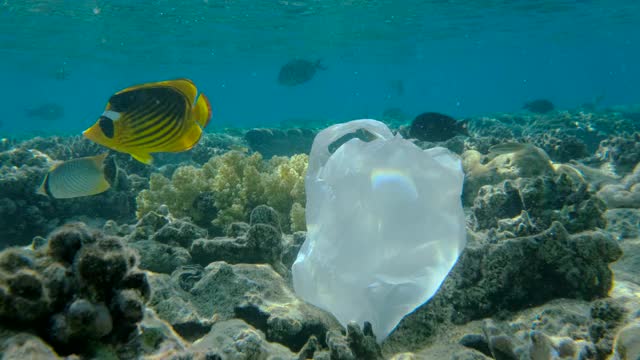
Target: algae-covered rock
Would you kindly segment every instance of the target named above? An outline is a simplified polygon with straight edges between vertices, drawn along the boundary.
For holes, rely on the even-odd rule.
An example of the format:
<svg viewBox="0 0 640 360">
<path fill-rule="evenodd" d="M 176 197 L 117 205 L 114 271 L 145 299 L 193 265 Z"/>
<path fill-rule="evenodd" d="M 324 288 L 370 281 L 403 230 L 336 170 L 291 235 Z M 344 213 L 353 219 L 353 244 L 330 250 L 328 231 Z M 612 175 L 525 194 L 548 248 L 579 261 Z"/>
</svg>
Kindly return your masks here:
<svg viewBox="0 0 640 360">
<path fill-rule="evenodd" d="M 633 171 L 634 169 L 640 161 L 640 133 L 637 132 L 628 136 L 614 136 L 602 141 L 596 153 L 599 157 L 610 162 L 614 165 L 616 170 L 619 175 L 623 176 Z"/>
<path fill-rule="evenodd" d="M 291 156 L 297 154 L 309 152 L 315 135 L 314 131 L 302 128 L 300 129 L 290 129 L 286 130 L 276 129 L 251 129 L 244 134 L 244 137 L 251 149 L 260 153 L 268 159 L 274 156 Z"/>
<path fill-rule="evenodd" d="M 571 232 L 605 228 L 606 222 L 604 215 L 606 208 L 602 201 L 587 191 L 585 183 L 574 180 L 564 174 L 532 178 L 522 178 L 515 180 L 507 180 L 497 185 L 486 185 L 481 187 L 471 209 L 476 221 L 475 230 L 483 230 L 500 227 L 504 237 L 511 237 L 535 234 L 549 227 L 553 221 L 559 221 Z M 526 232 L 506 226 L 505 220 L 514 218 L 522 213 L 526 212 L 525 226 Z M 517 222 L 519 228 L 522 222 Z"/>
<path fill-rule="evenodd" d="M 613 279 L 609 264 L 619 259 L 622 253 L 618 243 L 608 233 L 598 230 L 570 234 L 560 222 L 553 222 L 549 229 L 534 235 L 503 240 L 478 246 L 468 246 L 436 295 L 427 303 L 405 318 L 390 336 L 393 343 L 402 344 L 410 350 L 417 343 L 433 335 L 440 324 L 450 322 L 459 323 L 538 305 L 557 298 L 568 298 L 590 300 L 605 297 L 611 288 Z"/>
<path fill-rule="evenodd" d="M 278 343 L 268 341 L 265 337 L 264 333 L 241 320 L 237 319 L 222 321 L 214 324 L 209 333 L 197 341 L 187 350 L 177 355 L 181 359 L 185 358 L 194 359 L 296 359 L 297 357 L 295 353 Z"/>
<path fill-rule="evenodd" d="M 618 358 L 622 360 L 632 359 L 636 359 L 640 358 L 640 320 L 636 320 L 620 330 L 616 336 L 615 341 L 615 353 Z"/>
<path fill-rule="evenodd" d="M 49 236 L 47 244 L 35 250 L 10 248 L 0 253 L 0 265 L 5 269 L 13 269 L 10 273 L 0 271 L 0 317 L 3 327 L 31 330 L 48 342 L 60 353 L 87 353 L 91 342 L 99 340 L 117 345 L 122 343 L 136 330 L 151 291 L 145 274 L 137 269 L 137 256 L 120 238 L 108 236 L 89 229 L 82 223 L 74 223 L 56 230 Z M 25 351 L 22 345 L 18 350 Z"/>
<path fill-rule="evenodd" d="M 185 248 L 189 248 L 195 239 L 202 238 L 207 236 L 207 231 L 189 222 L 181 220 L 173 220 L 162 227 L 151 237 L 154 241 L 172 246 L 179 246 Z"/>
<path fill-rule="evenodd" d="M 210 319 L 215 316 L 219 321 L 240 318 L 265 333 L 267 340 L 278 342 L 297 352 L 301 349 L 311 335 L 315 335 L 319 339 L 324 339 L 324 335 L 329 329 L 341 327 L 336 320 L 328 314 L 296 298 L 284 279 L 268 265 L 250 264 L 237 264 L 233 265 L 223 262 L 214 262 L 207 266 L 190 281 L 176 274 L 169 279 L 165 277 L 157 284 L 160 290 L 155 291 L 150 303 L 154 308 L 175 309 L 170 303 L 178 301 L 180 308 L 187 309 L 184 318 L 173 317 L 171 321 L 177 322 L 190 317 L 193 324 L 202 323 L 201 319 Z M 190 269 L 188 277 L 195 275 Z"/>
<path fill-rule="evenodd" d="M 609 209 L 618 208 L 640 208 L 640 163 L 638 163 L 632 172 L 615 184 L 608 184 L 604 186 L 598 191 L 597 196 L 603 200 Z"/>
<path fill-rule="evenodd" d="M 0 353 L 2 353 L 2 358 L 6 360 L 42 359 L 49 359 L 51 360 L 62 359 L 51 347 L 40 338 L 34 335 L 26 333 L 20 333 L 22 334 L 15 335 L 7 339 L 3 339 L 0 345 Z"/>
<path fill-rule="evenodd" d="M 151 240 L 143 240 L 129 243 L 130 247 L 137 250 L 140 255 L 140 268 L 156 272 L 169 274 L 179 267 L 191 263 L 192 257 L 188 250 L 179 246 L 171 246 Z"/>
<path fill-rule="evenodd" d="M 611 209 L 606 211 L 604 215 L 607 221 L 607 225 L 606 230 L 622 239 L 629 238 L 636 238 L 640 236 L 640 209 L 617 208 L 619 209 Z"/>
</svg>

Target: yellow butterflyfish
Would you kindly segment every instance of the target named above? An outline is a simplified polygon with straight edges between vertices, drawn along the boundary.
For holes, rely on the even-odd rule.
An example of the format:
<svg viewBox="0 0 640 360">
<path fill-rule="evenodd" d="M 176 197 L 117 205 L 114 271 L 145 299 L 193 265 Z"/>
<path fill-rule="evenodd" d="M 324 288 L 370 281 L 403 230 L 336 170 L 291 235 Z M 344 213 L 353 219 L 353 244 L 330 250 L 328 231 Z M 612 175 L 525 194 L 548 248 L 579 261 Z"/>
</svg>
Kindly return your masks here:
<svg viewBox="0 0 640 360">
<path fill-rule="evenodd" d="M 111 96 L 103 113 L 95 124 L 83 132 L 84 136 L 99 144 L 120 152 L 127 153 L 142 163 L 149 164 L 154 160 L 150 154 L 160 152 L 180 152 L 188 150 L 197 144 L 211 118 L 211 106 L 206 96 L 198 91 L 194 83 L 188 79 L 176 79 L 133 86 L 120 91 Z"/>
</svg>

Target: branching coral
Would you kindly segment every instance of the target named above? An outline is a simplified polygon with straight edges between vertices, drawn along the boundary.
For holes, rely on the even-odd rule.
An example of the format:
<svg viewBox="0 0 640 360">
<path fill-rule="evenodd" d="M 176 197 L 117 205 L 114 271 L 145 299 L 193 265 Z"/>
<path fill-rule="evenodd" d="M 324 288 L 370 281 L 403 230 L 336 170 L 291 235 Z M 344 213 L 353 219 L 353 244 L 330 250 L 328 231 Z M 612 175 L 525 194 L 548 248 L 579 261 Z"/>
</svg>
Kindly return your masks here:
<svg viewBox="0 0 640 360">
<path fill-rule="evenodd" d="M 263 179 L 266 203 L 282 214 L 289 214 L 294 204 L 296 203 L 304 206 L 305 202 L 304 179 L 308 163 L 308 156 L 304 154 L 298 154 L 290 158 L 282 157 L 275 157 L 271 159 L 270 164 L 271 171 Z"/>
<path fill-rule="evenodd" d="M 141 192 L 137 198 L 137 215 L 139 219 L 145 214 L 156 209 L 163 204 L 167 205 L 171 210 L 172 214 L 177 217 L 191 217 L 195 222 L 199 222 L 207 215 L 198 213 L 193 205 L 196 199 L 201 192 L 208 191 L 209 185 L 206 179 L 203 175 L 203 170 L 190 166 L 184 166 L 177 169 L 170 180 L 158 173 L 152 174 L 150 180 L 150 188 Z"/>
<path fill-rule="evenodd" d="M 184 166 L 177 169 L 171 179 L 158 174 L 152 174 L 149 189 L 141 192 L 137 198 L 138 204 L 137 214 L 139 218 L 163 205 L 167 206 L 174 217 L 191 217 L 197 224 L 222 229 L 235 221 L 247 221 L 250 211 L 260 204 L 268 204 L 280 213 L 284 230 L 304 230 L 304 207 L 305 201 L 304 180 L 309 156 L 303 154 L 286 157 L 275 157 L 266 163 L 258 152 L 250 155 L 240 151 L 231 151 L 219 156 L 212 157 L 202 168 Z"/>
<path fill-rule="evenodd" d="M 203 167 L 204 176 L 210 181 L 210 186 L 218 213 L 213 222 L 216 226 L 224 227 L 234 221 L 245 221 L 252 208 L 262 203 L 264 191 L 260 177 L 264 167 L 262 156 L 258 153 L 248 156 L 239 151 L 231 151 L 223 155 L 211 158 Z"/>
</svg>

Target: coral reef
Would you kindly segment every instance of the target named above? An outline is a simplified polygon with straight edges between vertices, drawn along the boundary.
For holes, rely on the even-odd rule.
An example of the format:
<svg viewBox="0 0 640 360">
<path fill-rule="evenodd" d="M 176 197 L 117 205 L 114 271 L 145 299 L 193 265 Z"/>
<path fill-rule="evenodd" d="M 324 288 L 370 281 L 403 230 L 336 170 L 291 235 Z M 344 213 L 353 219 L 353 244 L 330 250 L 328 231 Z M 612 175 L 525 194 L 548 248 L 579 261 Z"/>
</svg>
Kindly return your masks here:
<svg viewBox="0 0 640 360">
<path fill-rule="evenodd" d="M 376 329 L 366 324 L 349 324 L 345 329 L 329 314 L 298 299 L 292 291 L 290 269 L 306 236 L 304 179 L 308 152 L 316 130 L 253 129 L 205 134 L 196 148 L 180 154 L 159 154 L 153 167 L 141 165 L 126 154 L 113 154 L 120 169 L 116 186 L 102 195 L 61 201 L 33 194 L 54 161 L 99 154 L 105 150 L 80 137 L 40 137 L 22 141 L 4 139 L 0 144 L 0 247 L 12 246 L 0 253 L 0 352 L 5 359 L 42 358 L 256 359 L 268 358 L 305 359 L 554 359 L 631 359 L 639 356 L 640 330 L 637 274 L 640 255 L 640 164 L 640 127 L 632 109 L 589 110 L 584 108 L 543 113 L 495 114 L 464 119 L 469 136 L 415 142 L 423 149 L 442 145 L 463 156 L 466 175 L 463 197 L 468 224 L 468 246 L 436 295 L 405 318 L 387 340 L 378 346 L 373 337 Z M 526 144 L 522 150 L 499 154 L 494 146 L 514 142 Z M 407 117 L 396 110 L 386 114 L 398 126 Z M 79 219 L 102 231 L 98 232 L 80 224 L 59 225 Z M 407 138 L 412 128 L 400 125 L 397 131 Z"/>
<path fill-rule="evenodd" d="M 99 219 L 113 219 L 119 221 L 128 221 L 132 219 L 135 207 L 134 200 L 134 191 L 125 171 L 119 171 L 115 182 L 110 190 L 97 196 L 68 199 L 54 199 L 37 194 L 35 191 L 50 168 L 54 163 L 52 159 L 40 151 L 18 148 L 0 153 L 0 248 L 11 245 L 23 245 L 29 243 L 34 236 L 45 234 L 67 221 L 83 217 L 91 216 L 93 222 Z"/>
<path fill-rule="evenodd" d="M 296 298 L 284 279 L 268 266 L 257 264 L 229 264 L 225 262 L 213 262 L 203 268 L 188 267 L 177 270 L 171 276 L 158 274 L 151 277 L 150 282 L 155 290 L 149 304 L 156 309 L 161 317 L 165 318 L 179 331 L 185 331 L 187 336 L 197 328 L 208 330 L 206 321 L 201 319 L 211 319 L 214 315 L 219 322 L 236 318 L 243 320 L 265 333 L 267 340 L 278 342 L 297 352 L 301 349 L 311 335 L 315 335 L 319 339 L 323 339 L 327 330 L 341 328 L 336 320 L 328 314 Z"/>
<path fill-rule="evenodd" d="M 489 116 L 481 116 L 467 119 L 467 127 L 472 137 L 494 137 L 502 139 L 502 141 L 524 137 L 538 138 L 543 137 L 545 133 L 564 138 L 572 137 L 574 142 L 579 142 L 585 145 L 589 154 L 598 149 L 600 142 L 612 136 L 628 136 L 640 130 L 640 125 L 620 112 L 595 112 L 579 109 L 555 111 L 547 114 L 521 113 L 512 114 L 508 113 L 500 113 Z M 550 150 L 544 146 L 545 150 Z"/>
<path fill-rule="evenodd" d="M 278 212 L 264 204 L 255 208 L 251 213 L 251 223 L 246 232 L 236 237 L 219 237 L 212 239 L 198 239 L 193 242 L 190 249 L 194 262 L 204 266 L 215 261 L 226 261 L 232 263 L 246 263 L 269 264 L 282 275 L 286 275 L 288 271 L 281 262 L 283 250 L 283 242 Z"/>
<path fill-rule="evenodd" d="M 405 349 L 412 349 L 418 346 L 422 340 L 433 336 L 440 325 L 450 322 L 458 324 L 489 316 L 495 316 L 540 304 L 558 298 L 594 299 L 606 297 L 612 285 L 612 272 L 607 265 L 621 257 L 622 252 L 618 244 L 609 234 L 599 230 L 571 234 L 558 222 L 554 222 L 548 229 L 536 235 L 519 237 L 482 245 L 469 245 L 435 297 L 403 320 L 390 337 L 390 342 Z"/>
<path fill-rule="evenodd" d="M 636 238 L 640 237 L 640 209 L 619 208 L 617 209 L 611 209 L 606 211 L 604 215 L 607 222 L 606 230 L 615 235 L 620 239 L 631 238 Z"/>
<path fill-rule="evenodd" d="M 466 334 L 460 340 L 461 345 L 492 358 L 531 359 L 551 359 L 555 356 L 560 358 L 579 359 L 604 359 L 612 353 L 615 330 L 618 326 L 624 314 L 624 310 L 620 305 L 608 300 L 597 300 L 589 308 L 587 304 L 575 303 L 569 304 L 575 311 L 573 316 L 566 313 L 556 304 L 529 318 L 518 318 L 509 322 L 485 320 L 482 325 L 482 334 Z"/>
<path fill-rule="evenodd" d="M 528 146 L 519 151 L 502 154 L 491 154 L 485 157 L 496 155 L 487 162 L 485 158 L 481 153 L 475 150 L 471 150 L 465 151 L 462 155 L 463 165 L 466 176 L 463 193 L 463 202 L 468 205 L 472 203 L 478 194 L 479 189 L 485 185 L 494 185 L 506 180 L 515 180 L 525 178 L 532 178 L 547 175 L 551 175 L 556 172 L 553 165 L 548 156 L 544 151 L 539 148 L 532 146 Z"/>
<path fill-rule="evenodd" d="M 546 152 L 551 159 L 556 162 L 568 162 L 572 160 L 578 160 L 590 156 L 586 145 L 584 141 L 572 135 L 565 135 L 560 129 L 556 129 L 553 131 L 527 137 L 526 142 L 534 144 Z"/>
<path fill-rule="evenodd" d="M 287 130 L 277 129 L 251 129 L 244 134 L 244 138 L 252 150 L 260 153 L 263 157 L 268 159 L 274 156 L 291 156 L 297 154 L 310 152 L 312 143 L 316 133 L 311 130 L 303 128 L 296 128 Z"/>
<path fill-rule="evenodd" d="M 624 208 L 640 208 L 640 161 L 632 172 L 618 182 L 616 183 L 604 185 L 598 192 L 597 196 L 602 199 L 609 209 Z"/>
<path fill-rule="evenodd" d="M 549 227 L 553 221 L 559 221 L 571 232 L 604 228 L 606 224 L 603 214 L 606 209 L 604 203 L 597 197 L 591 195 L 586 189 L 585 183 L 574 181 L 564 174 L 554 176 L 547 176 L 532 178 L 520 178 L 516 180 L 506 180 L 496 185 L 486 185 L 481 187 L 471 209 L 475 222 L 474 230 L 492 230 L 488 237 L 511 237 L 535 234 Z"/>
<path fill-rule="evenodd" d="M 601 142 L 597 151 L 596 152 L 596 156 L 603 161 L 609 161 L 614 167 L 617 174 L 623 176 L 629 174 L 640 161 L 640 133 L 635 133 L 628 137 L 620 136 L 611 137 Z"/>
<path fill-rule="evenodd" d="M 20 330 L 35 330 L 39 336 L 50 343 L 59 353 L 84 353 L 90 351 L 91 342 L 98 340 L 115 343 L 127 341 L 143 317 L 145 304 L 151 292 L 145 273 L 137 270 L 137 256 L 123 244 L 122 239 L 93 232 L 83 224 L 77 223 L 59 228 L 49 236 L 47 244 L 35 250 L 9 248 L 0 253 L 0 316 L 3 326 Z"/>
<path fill-rule="evenodd" d="M 249 212 L 258 205 L 266 204 L 276 209 L 281 215 L 281 224 L 284 229 L 290 229 L 291 217 L 295 220 L 296 229 L 300 228 L 300 213 L 305 201 L 304 188 L 304 177 L 308 160 L 306 154 L 295 155 L 290 158 L 276 157 L 267 162 L 263 161 L 260 154 L 247 155 L 239 151 L 230 151 L 221 156 L 212 157 L 201 169 L 191 166 L 178 167 L 170 179 L 156 173 L 151 176 L 149 189 L 141 192 L 137 198 L 138 209 L 137 214 L 139 218 L 165 204 L 174 217 L 189 217 L 198 225 L 209 228 L 214 232 L 221 234 L 226 227 L 237 221 L 248 221 Z"/>
</svg>

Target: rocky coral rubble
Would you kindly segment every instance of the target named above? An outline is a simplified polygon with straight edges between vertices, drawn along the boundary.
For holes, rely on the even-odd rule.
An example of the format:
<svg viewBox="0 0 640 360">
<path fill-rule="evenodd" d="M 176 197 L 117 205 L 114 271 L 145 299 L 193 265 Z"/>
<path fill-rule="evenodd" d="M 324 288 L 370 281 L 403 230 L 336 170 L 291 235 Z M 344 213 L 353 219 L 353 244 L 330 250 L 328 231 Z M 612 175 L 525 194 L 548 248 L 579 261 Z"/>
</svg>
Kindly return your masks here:
<svg viewBox="0 0 640 360">
<path fill-rule="evenodd" d="M 638 351 L 630 341 L 640 340 L 634 323 L 622 328 L 626 315 L 626 309 L 611 299 L 595 301 L 591 304 L 577 301 L 555 301 L 542 307 L 505 321 L 483 320 L 481 327 L 482 333 L 469 333 L 460 338 L 459 343 L 470 350 L 459 351 L 453 358 L 460 359 L 482 358 L 507 359 L 532 359 L 536 360 L 557 359 L 606 359 L 615 352 L 617 359 L 634 359 L 633 354 L 638 355 Z"/>
<path fill-rule="evenodd" d="M 315 131 L 303 128 L 283 129 L 253 129 L 249 130 L 244 134 L 244 138 L 251 149 L 260 153 L 268 159 L 274 156 L 291 156 L 302 153 L 309 153 L 316 134 Z"/>
<path fill-rule="evenodd" d="M 283 278 L 267 266 L 259 264 L 229 264 L 225 262 L 214 262 L 205 267 L 191 266 L 178 269 L 171 276 L 162 274 L 153 275 L 150 279 L 154 292 L 150 305 L 179 332 L 188 339 L 196 339 L 209 331 L 212 325 L 212 319 L 219 321 L 234 319 L 241 319 L 265 333 L 267 340 L 283 344 L 293 351 L 298 352 L 312 335 L 322 340 L 328 330 L 340 328 L 339 324 L 328 314 L 297 299 Z"/>
<path fill-rule="evenodd" d="M 626 208 L 640 208 L 640 161 L 633 171 L 616 184 L 607 184 L 600 189 L 597 194 L 605 203 L 609 209 Z"/>
<path fill-rule="evenodd" d="M 514 180 L 506 180 L 496 185 L 486 185 L 481 187 L 470 210 L 473 215 L 473 229 L 477 231 L 482 230 L 489 230 L 489 238 L 500 237 L 504 238 L 536 234 L 550 226 L 553 221 L 559 221 L 571 232 L 604 228 L 606 223 L 603 215 L 606 209 L 605 204 L 597 197 L 588 192 L 584 182 L 572 180 L 569 176 L 562 174 L 530 178 L 521 178 Z"/>
<path fill-rule="evenodd" d="M 588 153 L 591 153 L 597 149 L 601 141 L 606 139 L 610 136 L 619 136 L 625 134 L 631 134 L 640 130 L 638 123 L 621 112 L 611 111 L 588 111 L 583 109 L 556 111 L 544 114 L 522 113 L 500 113 L 489 116 L 474 117 L 468 120 L 468 127 L 470 134 L 474 137 L 482 137 L 487 136 L 508 139 L 523 137 L 544 139 L 545 133 L 562 138 L 572 138 L 574 142 L 584 144 Z"/>
<path fill-rule="evenodd" d="M 84 224 L 76 223 L 59 228 L 50 235 L 45 245 L 36 249 L 9 248 L 0 253 L 0 316 L 3 328 L 16 331 L 24 331 L 37 335 L 52 345 L 55 350 L 63 354 L 91 354 L 93 342 L 98 341 L 111 344 L 126 343 L 136 331 L 145 311 L 145 304 L 152 293 L 145 273 L 137 270 L 137 255 L 126 247 L 121 239 L 90 231 Z"/>
<path fill-rule="evenodd" d="M 612 164 L 617 174 L 621 176 L 629 174 L 640 161 L 640 133 L 637 132 L 628 136 L 613 136 L 601 142 L 595 156 L 602 161 L 606 161 Z"/>
<path fill-rule="evenodd" d="M 107 222 L 103 228 L 104 233 L 122 236 L 127 240 L 128 246 L 140 252 L 140 267 L 154 272 L 170 274 L 180 267 L 195 264 L 203 266 L 216 261 L 224 261 L 234 264 L 238 263 L 269 264 L 282 276 L 288 277 L 290 268 L 304 239 L 304 231 L 291 235 L 282 232 L 280 215 L 272 208 L 261 204 L 251 211 L 250 223 L 234 222 L 227 227 L 224 236 L 210 237 L 207 231 L 183 219 L 176 219 L 168 211 L 167 206 L 161 206 L 158 210 L 147 213 L 134 225 L 119 225 L 113 221 Z"/>
<path fill-rule="evenodd" d="M 589 231 L 570 235 L 559 222 L 554 222 L 549 229 L 539 234 L 500 241 L 494 244 L 476 245 L 470 244 L 434 298 L 404 319 L 391 337 L 390 343 L 401 344 L 407 349 L 411 349 L 425 339 L 434 335 L 439 326 L 448 323 L 461 324 L 471 320 L 531 307 L 558 298 L 596 299 L 606 296 L 612 285 L 612 273 L 608 264 L 618 259 L 622 254 L 619 246 L 608 234 L 601 231 Z"/>
</svg>

